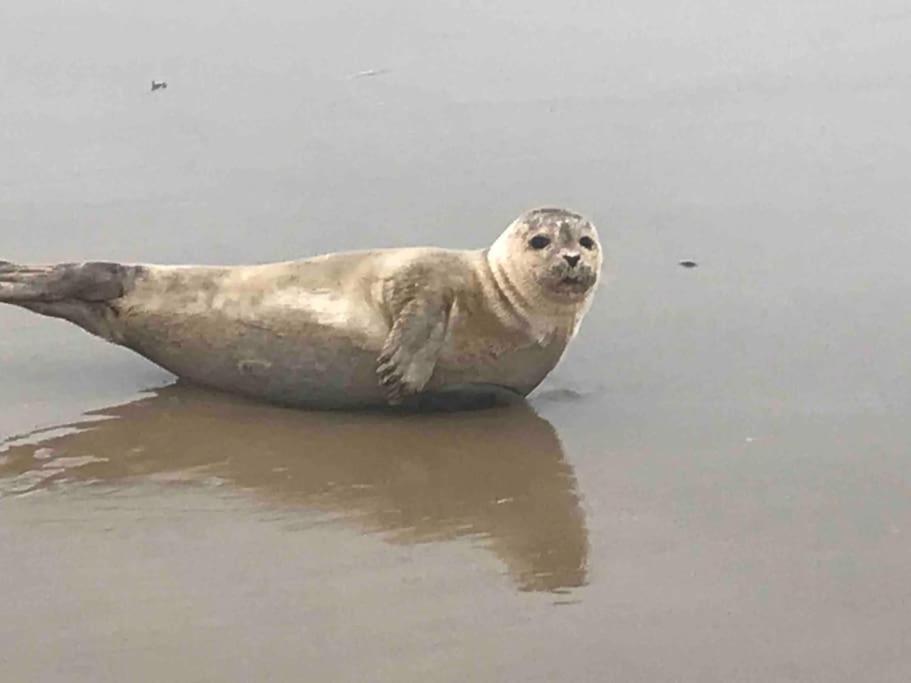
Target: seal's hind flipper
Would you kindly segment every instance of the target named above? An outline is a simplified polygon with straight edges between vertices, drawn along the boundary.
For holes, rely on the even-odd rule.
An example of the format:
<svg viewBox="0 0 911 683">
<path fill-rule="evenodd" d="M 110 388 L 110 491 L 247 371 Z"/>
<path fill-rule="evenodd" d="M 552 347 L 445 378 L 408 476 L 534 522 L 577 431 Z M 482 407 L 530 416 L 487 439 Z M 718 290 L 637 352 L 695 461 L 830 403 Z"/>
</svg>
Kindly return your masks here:
<svg viewBox="0 0 911 683">
<path fill-rule="evenodd" d="M 26 266 L 0 261 L 0 301 L 15 304 L 35 302 L 54 302 L 61 301 L 98 302 L 109 301 L 123 296 L 135 268 L 114 263 L 98 262 L 34 266 Z"/>
<path fill-rule="evenodd" d="M 42 300 L 43 288 L 43 273 L 50 267 L 32 267 L 19 265 L 5 261 L 0 261 L 0 301 L 10 303 L 16 303 Z"/>
<path fill-rule="evenodd" d="M 96 335 L 117 343 L 120 341 L 116 323 L 117 313 L 110 303 L 126 294 L 140 267 L 102 262 L 37 266 L 23 266 L 0 260 L 0 302 L 12 304 L 43 315 L 67 320 Z"/>
<path fill-rule="evenodd" d="M 421 391 L 430 379 L 446 334 L 451 304 L 448 297 L 424 297 L 410 301 L 402 307 L 385 342 L 378 360 L 377 373 L 380 383 L 384 387 L 389 404 L 399 404 L 406 397 Z"/>
</svg>

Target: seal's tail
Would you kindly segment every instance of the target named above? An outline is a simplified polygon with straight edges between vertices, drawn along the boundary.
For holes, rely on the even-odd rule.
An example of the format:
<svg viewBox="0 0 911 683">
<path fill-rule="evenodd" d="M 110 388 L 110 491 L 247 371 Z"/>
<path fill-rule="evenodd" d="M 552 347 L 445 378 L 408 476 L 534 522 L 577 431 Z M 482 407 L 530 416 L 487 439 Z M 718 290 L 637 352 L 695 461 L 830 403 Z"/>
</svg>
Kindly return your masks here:
<svg viewBox="0 0 911 683">
<path fill-rule="evenodd" d="M 68 300 L 88 303 L 109 301 L 123 296 L 131 267 L 118 264 L 96 262 L 92 263 L 31 266 L 19 265 L 0 260 L 0 302 L 15 304 L 48 303 Z"/>
</svg>

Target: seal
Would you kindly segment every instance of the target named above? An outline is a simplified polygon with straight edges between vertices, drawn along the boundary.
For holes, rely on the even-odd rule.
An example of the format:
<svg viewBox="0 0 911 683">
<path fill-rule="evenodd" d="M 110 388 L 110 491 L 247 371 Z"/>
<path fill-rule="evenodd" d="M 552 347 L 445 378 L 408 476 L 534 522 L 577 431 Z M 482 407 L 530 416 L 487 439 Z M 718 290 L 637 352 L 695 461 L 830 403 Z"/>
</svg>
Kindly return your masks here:
<svg viewBox="0 0 911 683">
<path fill-rule="evenodd" d="M 0 261 L 0 300 L 48 316 L 65 319 L 102 338 L 131 349 L 183 379 L 214 388 L 292 406 L 326 409 L 425 404 L 442 395 L 508 392 L 524 396 L 531 392 L 557 364 L 588 310 L 599 279 L 603 257 L 596 227 L 582 215 L 563 209 L 539 207 L 518 217 L 487 250 L 464 251 L 425 247 L 337 253 L 288 262 L 243 266 L 173 266 L 92 262 L 28 267 Z"/>
</svg>

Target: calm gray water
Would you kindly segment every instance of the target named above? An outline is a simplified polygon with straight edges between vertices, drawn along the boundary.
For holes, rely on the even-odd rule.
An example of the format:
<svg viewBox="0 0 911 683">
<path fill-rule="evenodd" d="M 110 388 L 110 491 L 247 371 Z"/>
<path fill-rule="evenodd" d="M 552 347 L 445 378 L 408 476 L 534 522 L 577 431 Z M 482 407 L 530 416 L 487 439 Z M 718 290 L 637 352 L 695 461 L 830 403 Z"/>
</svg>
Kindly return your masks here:
<svg viewBox="0 0 911 683">
<path fill-rule="evenodd" d="M 6 0 L 0 11 L 0 258 L 24 262 L 100 259 L 173 263 L 255 263 L 353 248 L 426 244 L 463 248 L 487 245 L 521 210 L 540 204 L 568 205 L 592 216 L 607 247 L 609 276 L 573 348 L 528 406 L 468 415 L 391 418 L 289 412 L 174 386 L 168 373 L 74 328 L 7 307 L 0 309 L 0 664 L 10 680 L 59 681 L 468 681 L 904 681 L 911 678 L 911 458 L 909 436 L 911 193 L 911 13 L 904 2 L 798 0 L 740 5 L 723 2 L 518 3 L 257 3 Z M 149 93 L 151 79 L 167 80 L 168 89 Z"/>
</svg>

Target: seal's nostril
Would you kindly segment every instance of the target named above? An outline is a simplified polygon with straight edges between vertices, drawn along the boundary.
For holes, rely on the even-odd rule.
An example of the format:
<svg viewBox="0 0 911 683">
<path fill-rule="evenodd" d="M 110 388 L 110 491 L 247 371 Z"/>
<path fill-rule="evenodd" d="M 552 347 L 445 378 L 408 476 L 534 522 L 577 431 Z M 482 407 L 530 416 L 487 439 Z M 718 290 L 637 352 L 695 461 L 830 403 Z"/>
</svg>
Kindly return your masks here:
<svg viewBox="0 0 911 683">
<path fill-rule="evenodd" d="M 576 254 L 566 254 L 562 256 L 568 264 L 572 267 L 576 266 L 580 259 L 580 255 Z"/>
</svg>

